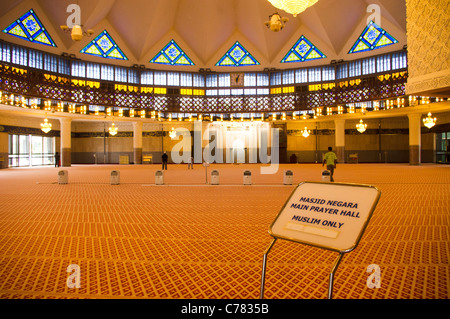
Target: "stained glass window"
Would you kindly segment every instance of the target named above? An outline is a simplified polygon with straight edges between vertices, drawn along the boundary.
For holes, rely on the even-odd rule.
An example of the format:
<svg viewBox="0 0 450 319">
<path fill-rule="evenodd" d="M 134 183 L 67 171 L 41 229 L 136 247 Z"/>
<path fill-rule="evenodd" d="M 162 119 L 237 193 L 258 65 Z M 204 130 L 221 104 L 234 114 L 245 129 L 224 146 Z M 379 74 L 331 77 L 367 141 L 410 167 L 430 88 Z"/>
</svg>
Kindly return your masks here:
<svg viewBox="0 0 450 319">
<path fill-rule="evenodd" d="M 257 65 L 261 64 L 237 41 L 227 52 L 216 64 L 216 66 L 230 66 L 235 67 L 244 66 Z"/>
<path fill-rule="evenodd" d="M 355 53 L 373 50 L 379 48 L 397 43 L 398 41 L 383 29 L 371 20 L 350 50 L 349 53 Z"/>
<path fill-rule="evenodd" d="M 191 65 L 196 65 L 192 61 L 178 45 L 174 40 L 171 40 L 154 58 L 149 61 L 152 63 L 162 64 L 169 65 L 184 65 L 182 66 Z"/>
<path fill-rule="evenodd" d="M 3 32 L 23 39 L 32 42 L 46 45 L 56 47 L 54 42 L 34 11 L 31 9 L 3 30 Z"/>
<path fill-rule="evenodd" d="M 312 60 L 321 59 L 326 57 L 321 51 L 310 42 L 307 38 L 302 35 L 281 61 L 281 63 L 298 62 L 302 62 Z"/>
<path fill-rule="evenodd" d="M 122 60 L 129 60 L 112 38 L 106 30 L 102 32 L 84 48 L 79 52 L 83 53 L 105 58 L 117 59 Z"/>
</svg>

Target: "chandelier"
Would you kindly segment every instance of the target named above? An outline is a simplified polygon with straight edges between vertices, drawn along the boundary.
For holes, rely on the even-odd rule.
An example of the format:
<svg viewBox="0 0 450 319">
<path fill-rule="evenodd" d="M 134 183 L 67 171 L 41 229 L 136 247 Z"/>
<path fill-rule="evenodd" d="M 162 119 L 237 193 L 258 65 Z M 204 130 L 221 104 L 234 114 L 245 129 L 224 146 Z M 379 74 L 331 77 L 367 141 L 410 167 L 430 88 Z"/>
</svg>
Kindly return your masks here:
<svg viewBox="0 0 450 319">
<path fill-rule="evenodd" d="M 118 128 L 116 127 L 115 126 L 114 122 L 113 122 L 111 127 L 109 127 L 109 134 L 113 136 L 115 136 L 118 132 Z"/>
<path fill-rule="evenodd" d="M 268 0 L 273 6 L 277 8 L 285 11 L 291 14 L 295 17 L 300 13 L 304 11 L 309 7 L 315 4 L 318 0 Z"/>
<path fill-rule="evenodd" d="M 170 132 L 169 130 L 169 136 L 171 139 L 175 139 L 177 135 L 177 133 L 174 129 L 173 126 Z"/>
<path fill-rule="evenodd" d="M 48 122 L 47 116 L 44 120 L 44 121 L 45 122 L 40 124 L 41 128 L 41 130 L 45 133 L 47 133 L 51 131 L 52 129 L 52 124 Z"/>
<path fill-rule="evenodd" d="M 63 31 L 68 32 L 70 32 L 72 40 L 74 41 L 78 41 L 82 40 L 83 36 L 90 36 L 95 32 L 91 29 L 85 30 L 84 31 L 81 25 L 73 25 L 73 26 L 70 30 L 69 26 L 65 25 L 61 25 L 60 27 Z"/>
<path fill-rule="evenodd" d="M 436 118 L 432 118 L 432 116 L 431 112 L 428 112 L 428 114 L 426 118 L 423 118 L 423 122 L 426 127 L 430 129 L 431 128 L 435 125 L 436 121 Z"/>
<path fill-rule="evenodd" d="M 367 124 L 364 124 L 363 120 L 361 118 L 360 121 L 358 124 L 356 124 L 357 131 L 361 133 L 365 132 L 367 127 Z"/>
<path fill-rule="evenodd" d="M 289 18 L 283 17 L 283 18 L 277 13 L 275 13 L 270 16 L 269 17 L 269 21 L 267 21 L 264 23 L 271 31 L 276 32 L 277 32 L 283 29 L 285 25 L 285 23 L 289 21 Z"/>
<path fill-rule="evenodd" d="M 310 130 L 309 129 L 308 131 L 306 126 L 303 131 L 301 131 L 303 137 L 307 138 L 310 134 Z"/>
</svg>

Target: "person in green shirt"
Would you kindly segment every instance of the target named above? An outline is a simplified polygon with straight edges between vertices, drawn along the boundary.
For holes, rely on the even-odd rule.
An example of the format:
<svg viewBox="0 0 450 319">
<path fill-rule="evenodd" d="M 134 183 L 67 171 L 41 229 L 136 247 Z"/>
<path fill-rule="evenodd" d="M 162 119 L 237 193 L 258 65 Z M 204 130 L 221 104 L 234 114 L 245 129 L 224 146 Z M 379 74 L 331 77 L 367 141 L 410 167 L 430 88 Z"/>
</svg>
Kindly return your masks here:
<svg viewBox="0 0 450 319">
<path fill-rule="evenodd" d="M 325 155 L 322 165 L 323 167 L 326 163 L 327 167 L 327 171 L 328 169 L 330 172 L 330 181 L 333 182 L 334 182 L 333 173 L 334 175 L 334 170 L 336 167 L 337 162 L 337 158 L 336 154 L 332 151 L 332 146 L 328 147 L 328 151 Z"/>
</svg>

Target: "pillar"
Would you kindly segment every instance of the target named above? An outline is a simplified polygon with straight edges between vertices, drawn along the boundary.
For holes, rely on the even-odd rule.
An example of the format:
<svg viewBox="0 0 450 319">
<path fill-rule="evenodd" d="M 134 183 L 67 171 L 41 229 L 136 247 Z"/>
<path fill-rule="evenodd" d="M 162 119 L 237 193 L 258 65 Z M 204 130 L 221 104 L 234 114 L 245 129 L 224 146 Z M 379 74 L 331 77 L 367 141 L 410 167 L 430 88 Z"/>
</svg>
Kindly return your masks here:
<svg viewBox="0 0 450 319">
<path fill-rule="evenodd" d="M 408 114 L 409 124 L 409 165 L 420 165 L 421 161 L 421 120 L 422 114 Z"/>
<path fill-rule="evenodd" d="M 8 168 L 9 166 L 9 137 L 8 133 L 2 132 L 0 132 L 0 169 Z"/>
<path fill-rule="evenodd" d="M 333 122 L 335 122 L 335 152 L 337 156 L 338 160 L 338 163 L 344 163 L 345 161 L 345 120 L 343 119 L 337 119 Z"/>
<path fill-rule="evenodd" d="M 60 152 L 61 158 L 61 166 L 66 167 L 70 167 L 71 165 L 71 124 L 72 120 L 69 118 L 61 118 L 60 121 L 60 134 L 61 154 Z"/>
<path fill-rule="evenodd" d="M 133 139 L 134 159 L 134 164 L 142 164 L 142 136 L 143 122 L 139 121 L 137 122 L 133 122 Z"/>
</svg>

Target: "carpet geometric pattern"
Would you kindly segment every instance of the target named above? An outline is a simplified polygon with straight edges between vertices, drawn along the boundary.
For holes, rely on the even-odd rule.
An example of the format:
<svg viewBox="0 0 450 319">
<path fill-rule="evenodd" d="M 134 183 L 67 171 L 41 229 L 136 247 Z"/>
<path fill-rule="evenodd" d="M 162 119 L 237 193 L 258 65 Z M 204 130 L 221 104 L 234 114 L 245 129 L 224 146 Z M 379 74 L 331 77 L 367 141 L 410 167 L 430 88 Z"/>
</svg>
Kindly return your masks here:
<svg viewBox="0 0 450 319">
<path fill-rule="evenodd" d="M 260 175 L 260 164 L 212 164 L 207 170 L 218 169 L 220 185 L 206 185 L 206 169 L 198 163 L 193 171 L 182 165 L 171 165 L 164 173 L 165 185 L 155 185 L 155 171 L 161 168 L 156 165 L 74 165 L 68 168 L 19 168 L 0 170 L 0 298 L 81 298 L 248 299 L 259 298 L 263 254 L 271 241 L 268 228 L 297 184 L 303 181 L 320 181 L 323 168 L 318 164 L 282 164 L 276 174 Z M 375 185 L 381 192 L 381 198 L 361 242 L 355 250 L 345 255 L 336 273 L 333 299 L 448 299 L 450 295 L 450 166 L 429 164 L 413 166 L 405 164 L 341 164 L 335 172 L 335 181 Z M 326 299 L 328 290 L 328 275 L 337 253 L 286 241 L 278 240 L 268 257 L 265 290 L 265 299 Z M 378 264 L 381 270 L 381 288 L 367 288 L 369 273 L 365 270 L 371 264 Z M 73 263 L 80 267 L 80 288 L 69 288 L 67 267 Z M 283 185 L 283 172 L 287 168 L 294 172 L 294 185 Z M 69 172 L 69 184 L 57 184 L 57 172 L 63 169 Z M 252 186 L 243 185 L 243 172 L 246 168 L 252 171 Z M 120 185 L 110 185 L 111 170 L 120 170 Z"/>
</svg>

